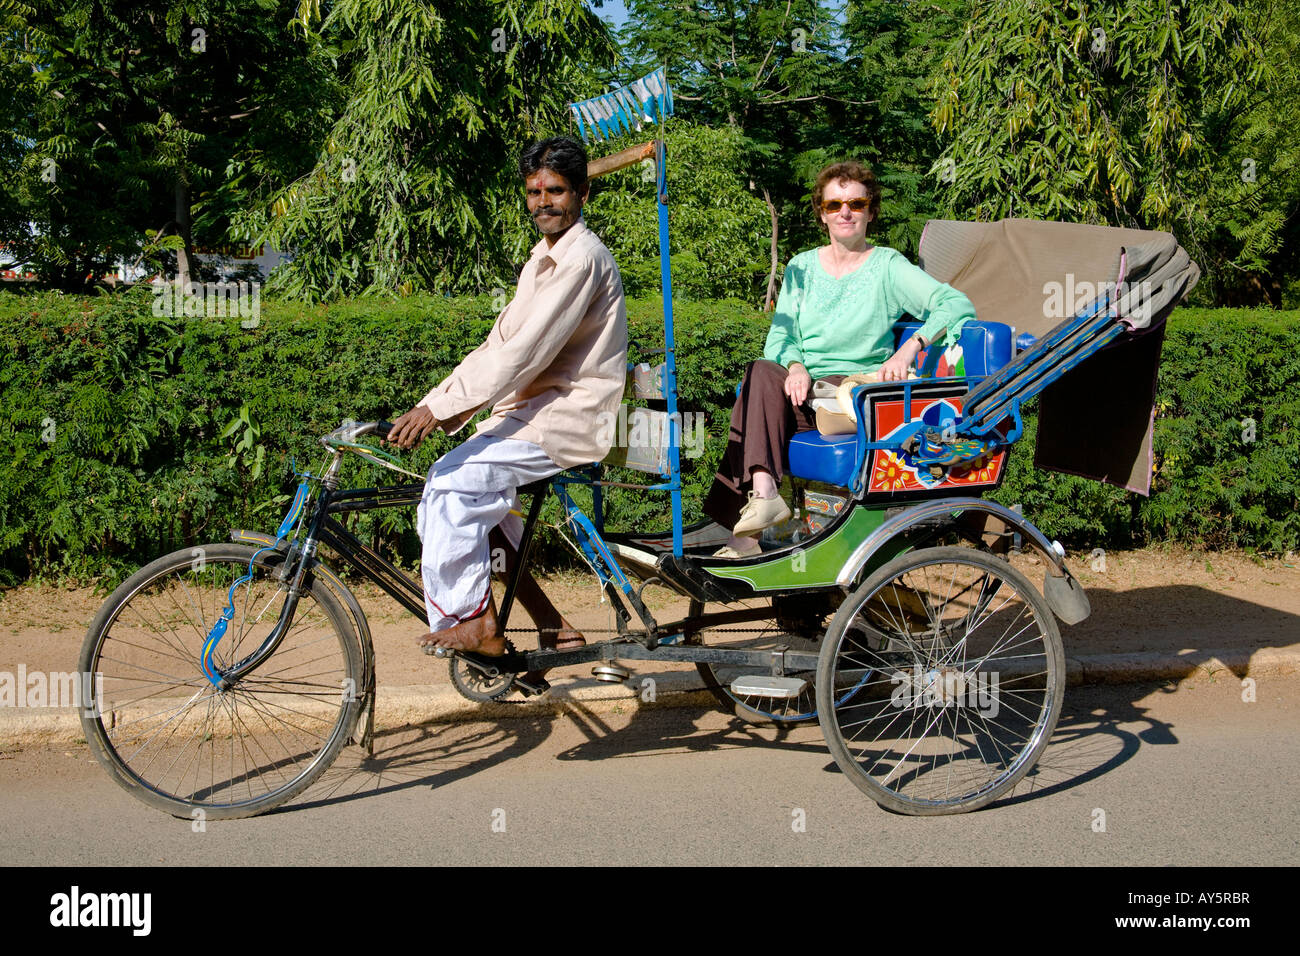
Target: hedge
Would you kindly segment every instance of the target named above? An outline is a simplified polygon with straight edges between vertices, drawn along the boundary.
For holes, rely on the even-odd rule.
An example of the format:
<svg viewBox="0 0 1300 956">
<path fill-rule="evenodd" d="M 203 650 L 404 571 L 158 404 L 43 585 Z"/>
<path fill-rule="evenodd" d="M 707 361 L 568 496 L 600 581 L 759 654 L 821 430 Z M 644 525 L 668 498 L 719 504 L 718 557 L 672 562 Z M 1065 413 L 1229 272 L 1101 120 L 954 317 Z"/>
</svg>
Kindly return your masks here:
<svg viewBox="0 0 1300 956">
<path fill-rule="evenodd" d="M 318 470 L 325 457 L 316 439 L 346 418 L 392 417 L 406 411 L 488 333 L 493 317 L 492 298 L 413 297 L 392 302 L 366 299 L 316 307 L 263 299 L 257 326 L 244 329 L 239 318 L 155 318 L 150 289 L 89 298 L 0 292 L 0 429 L 9 452 L 0 462 L 0 584 L 12 585 L 33 575 L 115 581 L 159 552 L 224 538 L 231 526 L 274 528 L 293 485 L 287 464 Z M 997 500 L 1023 503 L 1027 517 L 1071 548 L 1122 547 L 1164 540 L 1215 548 L 1286 551 L 1300 543 L 1300 313 L 1181 309 L 1171 317 L 1162 366 L 1156 437 L 1157 470 L 1151 499 L 1074 477 L 1036 471 L 1032 465 L 1033 414 Z M 682 408 L 706 414 L 708 440 L 686 475 L 686 518 L 694 519 L 723 445 L 734 386 L 746 362 L 759 355 L 769 318 L 743 302 L 682 302 L 675 307 Z M 413 513 L 392 509 L 355 517 L 354 531 L 407 563 L 419 558 Z M 614 490 L 607 498 L 611 528 L 666 527 L 667 497 Z M 660 361 L 651 350 L 662 347 L 659 300 L 629 301 L 632 360 Z M 441 434 L 406 456 L 409 468 L 421 473 L 454 442 Z M 398 476 L 358 461 L 344 480 L 383 484 Z M 544 562 L 565 561 L 563 544 L 549 531 L 539 552 Z"/>
</svg>

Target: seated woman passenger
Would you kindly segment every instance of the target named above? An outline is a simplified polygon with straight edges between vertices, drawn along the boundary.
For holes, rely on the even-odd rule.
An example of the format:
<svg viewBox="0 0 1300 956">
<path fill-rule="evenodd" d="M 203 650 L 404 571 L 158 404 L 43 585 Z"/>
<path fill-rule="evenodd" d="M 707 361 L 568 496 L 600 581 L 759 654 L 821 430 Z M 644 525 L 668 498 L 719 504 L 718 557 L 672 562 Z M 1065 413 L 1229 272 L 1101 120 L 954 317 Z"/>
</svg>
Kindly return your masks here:
<svg viewBox="0 0 1300 956">
<path fill-rule="evenodd" d="M 834 163 L 819 173 L 812 194 L 813 210 L 829 236 L 830 244 L 795 255 L 787 265 L 763 358 L 749 365 L 732 413 L 729 442 L 703 509 L 706 515 L 733 532 L 727 546 L 716 553 L 722 557 L 742 557 L 759 552 L 758 532 L 789 519 L 791 512 L 778 493 L 791 436 L 817 427 L 809 401 L 814 378 L 838 385 L 847 375 L 878 371 L 881 380 L 904 380 L 917 354 L 945 330 L 955 332 L 962 321 L 975 318 L 974 306 L 964 294 L 932 278 L 894 249 L 868 244 L 865 233 L 879 210 L 880 190 L 873 172 L 856 161 Z M 894 352 L 893 325 L 906 312 L 923 322 L 921 329 Z"/>
</svg>

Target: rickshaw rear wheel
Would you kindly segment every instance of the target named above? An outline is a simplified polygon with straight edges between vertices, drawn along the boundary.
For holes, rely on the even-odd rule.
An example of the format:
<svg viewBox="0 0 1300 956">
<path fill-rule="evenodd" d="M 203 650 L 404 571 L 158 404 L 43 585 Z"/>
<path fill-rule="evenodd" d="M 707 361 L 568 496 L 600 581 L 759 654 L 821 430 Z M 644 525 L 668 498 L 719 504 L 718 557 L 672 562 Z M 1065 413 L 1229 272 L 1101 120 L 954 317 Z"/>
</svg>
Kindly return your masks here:
<svg viewBox="0 0 1300 956">
<path fill-rule="evenodd" d="M 1036 587 L 1006 561 L 982 551 L 959 547 L 934 547 L 906 553 L 882 566 L 851 593 L 830 625 L 820 653 L 816 684 L 819 719 L 830 751 L 844 775 L 882 807 L 912 816 L 964 812 L 985 806 L 1012 790 L 1034 765 L 1051 737 L 1061 710 L 1065 681 L 1064 656 L 1056 620 Z"/>
</svg>

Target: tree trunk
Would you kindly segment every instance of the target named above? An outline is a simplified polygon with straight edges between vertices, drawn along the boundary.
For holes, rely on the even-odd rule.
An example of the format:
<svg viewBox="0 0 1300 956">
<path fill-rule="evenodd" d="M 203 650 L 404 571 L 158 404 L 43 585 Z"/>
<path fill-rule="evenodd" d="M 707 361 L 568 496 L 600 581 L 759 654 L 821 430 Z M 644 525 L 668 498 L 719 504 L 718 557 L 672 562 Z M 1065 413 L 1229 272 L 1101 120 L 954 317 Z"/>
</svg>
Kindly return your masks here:
<svg viewBox="0 0 1300 956">
<path fill-rule="evenodd" d="M 764 305 L 764 311 L 773 311 L 776 291 L 776 274 L 778 263 L 778 246 L 779 224 L 777 209 L 771 200 L 768 189 L 764 186 L 763 191 L 764 199 L 768 207 L 771 219 L 770 256 L 770 268 Z"/>
<path fill-rule="evenodd" d="M 177 233 L 183 240 L 183 248 L 177 250 L 177 280 L 180 288 L 184 289 L 189 281 L 192 268 L 192 223 L 190 211 L 189 186 L 182 173 L 177 176 L 175 187 L 175 221 Z"/>
</svg>

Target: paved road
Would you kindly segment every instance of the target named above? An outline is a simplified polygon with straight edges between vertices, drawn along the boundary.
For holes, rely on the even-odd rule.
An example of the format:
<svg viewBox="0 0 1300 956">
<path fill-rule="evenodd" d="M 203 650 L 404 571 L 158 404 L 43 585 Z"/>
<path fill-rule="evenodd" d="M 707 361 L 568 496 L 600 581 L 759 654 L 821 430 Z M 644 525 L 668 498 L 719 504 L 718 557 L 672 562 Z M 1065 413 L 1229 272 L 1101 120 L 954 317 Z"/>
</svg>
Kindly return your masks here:
<svg viewBox="0 0 1300 956">
<path fill-rule="evenodd" d="M 82 745 L 4 755 L 0 771 L 0 862 L 15 864 L 536 864 L 846 864 L 1247 865 L 1300 863 L 1300 680 L 1261 681 L 1253 704 L 1242 702 L 1240 684 L 1232 677 L 1193 684 L 1072 688 L 1053 744 L 1014 798 L 976 814 L 924 819 L 888 814 L 861 796 L 835 769 L 815 725 L 786 733 L 751 727 L 704 709 L 657 709 L 621 716 L 576 713 L 487 723 L 433 724 L 384 735 L 371 765 L 350 757 L 288 809 L 258 819 L 207 824 L 206 832 L 138 804 L 111 782 Z"/>
</svg>

